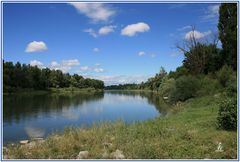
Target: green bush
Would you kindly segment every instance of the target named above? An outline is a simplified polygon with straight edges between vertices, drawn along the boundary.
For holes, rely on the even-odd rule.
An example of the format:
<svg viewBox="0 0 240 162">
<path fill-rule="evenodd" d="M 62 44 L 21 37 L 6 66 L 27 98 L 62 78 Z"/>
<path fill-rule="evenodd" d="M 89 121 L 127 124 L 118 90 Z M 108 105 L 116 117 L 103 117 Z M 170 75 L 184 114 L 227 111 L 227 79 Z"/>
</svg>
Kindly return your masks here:
<svg viewBox="0 0 240 162">
<path fill-rule="evenodd" d="M 176 85 L 175 87 L 176 82 L 175 79 L 166 77 L 164 77 L 161 84 L 159 88 L 159 91 L 161 96 L 171 98 L 173 94 L 174 90 L 175 92 Z"/>
<path fill-rule="evenodd" d="M 233 74 L 233 71 L 231 67 L 227 65 L 224 65 L 217 73 L 217 78 L 223 87 L 226 87 L 227 85 L 227 83 L 230 79 Z"/>
<path fill-rule="evenodd" d="M 175 102 L 178 101 L 184 101 L 192 97 L 195 97 L 198 89 L 199 89 L 199 81 L 196 77 L 189 75 L 187 76 L 183 76 L 179 77 L 176 81 L 176 88 L 171 98 L 171 101 Z"/>
<path fill-rule="evenodd" d="M 232 75 L 226 84 L 226 94 L 231 97 L 233 97 L 237 95 L 237 77 L 235 73 L 234 75 Z"/>
<path fill-rule="evenodd" d="M 237 128 L 237 100 L 235 99 L 227 99 L 224 101 L 222 101 L 220 105 L 217 119 L 218 123 L 217 122 L 218 128 L 219 128 L 227 130 L 236 130 Z"/>
<path fill-rule="evenodd" d="M 202 76 L 200 79 L 200 87 L 198 91 L 198 96 L 211 95 L 215 94 L 216 93 L 221 89 L 221 85 L 217 79 L 214 79 L 207 75 L 206 76 Z"/>
</svg>

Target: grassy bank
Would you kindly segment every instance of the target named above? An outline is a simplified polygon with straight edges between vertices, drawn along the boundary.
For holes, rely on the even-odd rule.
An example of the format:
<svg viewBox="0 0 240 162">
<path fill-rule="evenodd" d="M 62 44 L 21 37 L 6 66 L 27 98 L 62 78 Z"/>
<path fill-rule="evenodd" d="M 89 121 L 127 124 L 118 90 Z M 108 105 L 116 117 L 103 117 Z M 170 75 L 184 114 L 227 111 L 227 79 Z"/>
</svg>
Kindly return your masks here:
<svg viewBox="0 0 240 162">
<path fill-rule="evenodd" d="M 111 153 L 118 149 L 121 150 L 126 159 L 237 159 L 237 132 L 233 131 L 228 131 L 218 130 L 216 127 L 216 119 L 218 111 L 218 103 L 224 98 L 220 95 L 208 96 L 192 99 L 171 108 L 170 114 L 163 118 L 159 117 L 155 119 L 128 125 L 123 122 L 119 121 L 113 124 L 109 123 L 103 123 L 100 127 L 94 126 L 90 128 L 83 129 L 77 128 L 67 128 L 63 133 L 50 135 L 44 142 L 24 145 L 15 144 L 6 146 L 3 153 L 5 158 L 20 159 L 76 159 L 80 151 L 89 151 L 88 159 L 104 159 L 113 158 Z M 220 141 L 223 147 L 223 152 L 216 152 L 216 150 Z"/>
</svg>

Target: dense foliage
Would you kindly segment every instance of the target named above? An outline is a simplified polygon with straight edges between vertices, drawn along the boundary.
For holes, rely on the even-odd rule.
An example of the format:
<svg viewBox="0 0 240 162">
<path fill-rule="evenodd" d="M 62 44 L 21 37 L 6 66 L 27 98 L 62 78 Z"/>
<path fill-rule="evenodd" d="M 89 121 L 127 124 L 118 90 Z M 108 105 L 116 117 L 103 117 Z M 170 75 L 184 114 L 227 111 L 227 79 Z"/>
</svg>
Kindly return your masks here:
<svg viewBox="0 0 240 162">
<path fill-rule="evenodd" d="M 124 90 L 137 89 L 138 87 L 138 85 L 136 84 L 121 84 L 117 85 L 113 85 L 107 86 L 104 88 L 107 90 Z"/>
<path fill-rule="evenodd" d="M 199 88 L 199 80 L 196 78 L 190 75 L 186 76 L 182 76 L 177 79 L 176 80 L 176 87 L 174 92 L 173 93 L 172 98 L 171 100 L 176 102 L 177 101 L 184 101 L 192 97 L 195 97 Z"/>
<path fill-rule="evenodd" d="M 81 76 L 77 74 L 71 75 L 68 73 L 64 74 L 62 71 L 58 70 L 50 70 L 49 68 L 45 68 L 41 69 L 36 66 L 32 66 L 24 64 L 20 64 L 18 61 L 15 65 L 11 62 L 4 62 L 3 65 L 3 84 L 4 92 L 8 92 L 15 91 L 18 89 L 25 88 L 37 90 L 42 90 L 50 88 L 61 88 L 70 87 L 83 88 L 87 88 L 91 87 L 97 89 L 103 89 L 104 85 L 103 81 L 92 79 L 86 78 L 86 79 Z"/>
<path fill-rule="evenodd" d="M 224 3 L 220 5 L 219 12 L 219 21 L 218 25 L 219 35 L 219 39 L 221 40 L 222 44 L 223 52 L 225 63 L 231 66 L 235 70 L 237 70 L 237 3 Z"/>
<path fill-rule="evenodd" d="M 218 114 L 217 121 L 218 119 L 218 127 L 223 129 L 230 130 L 236 130 L 237 128 L 237 101 L 234 99 L 227 99 L 223 101 L 222 101 L 220 105 L 220 108 Z"/>
</svg>

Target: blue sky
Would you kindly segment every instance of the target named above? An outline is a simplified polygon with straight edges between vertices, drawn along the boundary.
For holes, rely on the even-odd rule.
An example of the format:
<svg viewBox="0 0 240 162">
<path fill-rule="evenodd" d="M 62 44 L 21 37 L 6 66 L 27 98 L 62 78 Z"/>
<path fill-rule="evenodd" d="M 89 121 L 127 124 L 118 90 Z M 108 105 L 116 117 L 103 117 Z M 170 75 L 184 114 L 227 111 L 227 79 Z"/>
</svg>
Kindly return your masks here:
<svg viewBox="0 0 240 162">
<path fill-rule="evenodd" d="M 175 48 L 176 44 L 186 40 L 190 34 L 194 34 L 198 39 L 209 39 L 217 30 L 217 25 L 219 4 L 214 3 L 210 4 L 205 3 L 203 4 L 173 4 L 156 3 L 154 4 L 142 3 L 67 3 L 5 3 L 3 9 L 3 50 L 4 60 L 29 64 L 38 66 L 41 68 L 48 67 L 52 69 L 58 69 L 71 74 L 76 73 L 88 77 L 102 79 L 106 85 L 113 84 L 139 82 L 144 81 L 158 72 L 162 65 L 167 71 L 174 70 L 182 64 L 183 54 Z M 191 33 L 191 25 L 195 26 L 195 32 Z"/>
</svg>

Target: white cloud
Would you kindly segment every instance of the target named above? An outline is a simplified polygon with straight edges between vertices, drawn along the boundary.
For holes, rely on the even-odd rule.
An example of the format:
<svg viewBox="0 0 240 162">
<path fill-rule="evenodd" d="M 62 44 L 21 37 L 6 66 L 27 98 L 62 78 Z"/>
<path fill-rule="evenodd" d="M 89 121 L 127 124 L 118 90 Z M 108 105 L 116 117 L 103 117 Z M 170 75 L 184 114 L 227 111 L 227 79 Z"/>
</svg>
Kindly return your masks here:
<svg viewBox="0 0 240 162">
<path fill-rule="evenodd" d="M 71 66 L 80 65 L 80 61 L 79 63 L 78 59 L 72 59 L 70 60 L 63 60 L 62 63 L 63 66 Z"/>
<path fill-rule="evenodd" d="M 196 39 L 200 39 L 205 37 L 211 34 L 211 31 L 204 32 L 200 32 L 195 30 L 196 31 L 189 31 L 189 32 L 185 34 L 185 39 L 189 40 L 193 38 L 194 36 L 195 38 Z"/>
<path fill-rule="evenodd" d="M 145 54 L 145 52 L 143 51 L 141 51 L 137 54 L 140 56 L 146 55 Z"/>
<path fill-rule="evenodd" d="M 47 49 L 47 48 L 46 44 L 42 41 L 37 42 L 39 41 L 32 41 L 34 42 L 30 42 L 27 46 L 25 52 L 31 53 L 32 52 L 40 52 L 48 50 Z"/>
<path fill-rule="evenodd" d="M 100 28 L 98 32 L 100 36 L 101 35 L 107 35 L 109 33 L 114 32 L 114 28 L 116 28 L 116 26 L 109 25 L 111 26 L 105 26 Z"/>
<path fill-rule="evenodd" d="M 50 69 L 59 70 L 60 70 L 64 73 L 70 72 L 68 71 L 72 69 L 72 66 L 76 66 L 81 64 L 80 63 L 77 59 L 71 59 L 69 60 L 63 60 L 61 61 L 63 62 L 59 63 L 55 61 L 52 61 L 49 66 Z"/>
<path fill-rule="evenodd" d="M 130 75 L 132 76 L 124 75 L 109 76 L 101 75 L 95 76 L 89 75 L 84 76 L 86 77 L 95 79 L 99 79 L 105 82 L 103 83 L 106 85 L 115 85 L 119 84 L 134 83 L 138 83 L 136 84 L 147 81 L 148 78 L 152 76 L 148 75 Z"/>
<path fill-rule="evenodd" d="M 98 73 L 106 71 L 104 69 L 99 66 L 102 66 L 98 63 L 94 64 L 96 65 L 90 66 L 82 66 L 81 65 L 80 70 L 76 71 L 80 74 L 83 75 L 87 75 L 89 73 Z"/>
<path fill-rule="evenodd" d="M 98 48 L 93 48 L 94 53 L 95 52 L 99 52 L 101 50 Z"/>
<path fill-rule="evenodd" d="M 219 4 L 215 4 L 215 5 L 208 6 L 208 7 L 203 16 L 201 16 L 201 20 L 205 22 L 209 22 L 209 21 L 213 22 L 217 22 L 217 21 L 219 14 L 219 9 L 220 5 Z"/>
<path fill-rule="evenodd" d="M 32 66 L 36 66 L 40 68 L 43 68 L 43 63 L 37 60 L 33 60 L 31 61 L 30 62 L 31 67 Z"/>
<path fill-rule="evenodd" d="M 188 25 L 189 26 L 185 26 L 177 29 L 179 31 L 187 30 L 192 28 L 192 26 Z"/>
<path fill-rule="evenodd" d="M 94 71 L 98 73 L 101 72 L 105 71 L 104 70 L 103 68 L 94 68 Z"/>
<path fill-rule="evenodd" d="M 88 71 L 92 69 L 88 66 L 83 66 L 79 68 L 82 70 L 80 71 Z"/>
<path fill-rule="evenodd" d="M 117 12 L 105 4 L 101 3 L 86 3 L 76 2 L 72 2 L 71 5 L 75 7 L 79 13 L 86 15 L 88 17 L 94 22 L 102 21 L 106 21 L 116 13 Z"/>
<path fill-rule="evenodd" d="M 88 35 L 94 36 L 92 37 L 96 38 L 100 35 L 106 35 L 112 32 L 114 32 L 114 28 L 116 28 L 116 26 L 111 25 L 109 26 L 105 26 L 101 27 L 98 31 L 98 34 L 94 29 L 90 28 L 83 30 L 85 32 L 90 34 Z"/>
<path fill-rule="evenodd" d="M 65 66 L 61 64 L 57 63 L 59 62 L 53 61 L 52 61 L 49 66 L 50 69 L 59 70 L 60 70 L 64 73 L 68 72 L 71 68 L 71 66 Z"/>
<path fill-rule="evenodd" d="M 97 33 L 91 28 L 83 30 L 83 31 L 87 33 L 88 33 L 95 38 L 97 38 Z"/>
<path fill-rule="evenodd" d="M 141 32 L 139 33 L 144 32 L 146 32 L 150 30 L 150 28 L 148 24 L 141 22 L 138 23 L 129 25 L 127 25 L 123 30 L 122 28 L 121 34 L 124 35 L 131 37 L 135 35 L 137 34 L 135 33 Z"/>
<path fill-rule="evenodd" d="M 56 62 L 57 61 L 52 61 L 50 64 L 51 67 L 56 67 L 61 65 Z"/>
</svg>

